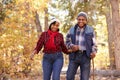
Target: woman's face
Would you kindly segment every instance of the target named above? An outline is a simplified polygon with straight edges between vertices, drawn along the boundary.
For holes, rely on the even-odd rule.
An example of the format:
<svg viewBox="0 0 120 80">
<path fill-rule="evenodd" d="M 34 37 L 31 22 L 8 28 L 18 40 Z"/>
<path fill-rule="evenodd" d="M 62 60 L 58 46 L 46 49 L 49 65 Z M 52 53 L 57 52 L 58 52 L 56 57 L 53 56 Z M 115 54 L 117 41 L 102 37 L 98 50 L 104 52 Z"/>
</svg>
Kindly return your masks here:
<svg viewBox="0 0 120 80">
<path fill-rule="evenodd" d="M 58 31 L 59 27 L 59 22 L 55 22 L 57 23 L 51 25 L 51 31 L 55 32 Z"/>
</svg>

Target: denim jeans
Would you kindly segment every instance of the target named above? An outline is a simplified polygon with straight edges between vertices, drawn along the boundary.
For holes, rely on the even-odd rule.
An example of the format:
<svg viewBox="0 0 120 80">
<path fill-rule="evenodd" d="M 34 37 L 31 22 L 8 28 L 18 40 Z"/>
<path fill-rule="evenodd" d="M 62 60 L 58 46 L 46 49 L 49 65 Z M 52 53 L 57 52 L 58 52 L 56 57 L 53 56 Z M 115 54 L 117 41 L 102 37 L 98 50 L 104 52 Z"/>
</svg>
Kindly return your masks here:
<svg viewBox="0 0 120 80">
<path fill-rule="evenodd" d="M 43 69 L 43 80 L 51 80 L 51 74 L 52 76 L 52 80 L 60 80 L 60 75 L 63 64 L 63 54 L 61 52 L 57 52 L 59 53 L 49 54 L 45 53 L 43 57 L 43 61 L 42 65 Z"/>
<path fill-rule="evenodd" d="M 80 80 L 89 80 L 90 74 L 90 58 L 85 54 L 87 53 L 83 53 L 83 54 L 79 61 L 77 62 L 73 60 L 70 60 L 67 72 L 67 78 L 66 76 L 67 80 L 75 80 L 75 75 L 77 71 L 78 67 L 80 67 Z"/>
</svg>

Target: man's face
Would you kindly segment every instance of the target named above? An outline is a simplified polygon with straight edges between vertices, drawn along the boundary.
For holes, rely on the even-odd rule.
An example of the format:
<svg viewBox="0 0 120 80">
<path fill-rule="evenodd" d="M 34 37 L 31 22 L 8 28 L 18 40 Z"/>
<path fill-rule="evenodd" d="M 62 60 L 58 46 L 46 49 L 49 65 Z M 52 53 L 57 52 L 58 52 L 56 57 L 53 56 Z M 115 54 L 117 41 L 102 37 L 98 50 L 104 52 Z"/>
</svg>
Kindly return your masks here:
<svg viewBox="0 0 120 80">
<path fill-rule="evenodd" d="M 78 22 L 79 27 L 82 27 L 80 28 L 84 27 L 84 26 L 87 22 L 86 18 L 82 16 L 80 16 L 77 18 L 77 24 Z"/>
</svg>

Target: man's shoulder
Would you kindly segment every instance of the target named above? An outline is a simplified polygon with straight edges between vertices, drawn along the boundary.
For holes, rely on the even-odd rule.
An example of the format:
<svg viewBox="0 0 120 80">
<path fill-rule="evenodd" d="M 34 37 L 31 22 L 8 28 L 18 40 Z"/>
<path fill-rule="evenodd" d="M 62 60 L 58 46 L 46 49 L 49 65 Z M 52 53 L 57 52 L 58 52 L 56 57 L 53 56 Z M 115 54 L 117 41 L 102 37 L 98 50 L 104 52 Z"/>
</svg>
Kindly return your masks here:
<svg viewBox="0 0 120 80">
<path fill-rule="evenodd" d="M 93 29 L 93 27 L 89 25 L 86 25 L 87 28 L 92 29 Z"/>
<path fill-rule="evenodd" d="M 94 32 L 94 28 L 92 26 L 86 25 L 86 29 L 85 29 L 87 33 L 89 33 Z"/>
<path fill-rule="evenodd" d="M 72 26 L 71 25 L 70 30 L 73 30 L 75 26 Z"/>
<path fill-rule="evenodd" d="M 69 33 L 72 34 L 73 34 L 75 29 L 75 25 L 73 26 L 71 26 L 70 30 L 69 28 Z"/>
</svg>

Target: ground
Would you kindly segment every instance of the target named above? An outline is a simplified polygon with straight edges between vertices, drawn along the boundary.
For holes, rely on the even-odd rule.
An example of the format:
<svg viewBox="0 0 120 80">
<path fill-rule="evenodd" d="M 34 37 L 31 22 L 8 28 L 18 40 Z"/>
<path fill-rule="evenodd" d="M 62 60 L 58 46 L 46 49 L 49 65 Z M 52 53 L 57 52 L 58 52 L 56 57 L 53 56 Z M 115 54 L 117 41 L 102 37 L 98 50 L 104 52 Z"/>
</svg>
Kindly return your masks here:
<svg viewBox="0 0 120 80">
<path fill-rule="evenodd" d="M 97 76 L 96 75 L 95 80 L 120 80 L 120 77 L 105 77 Z M 42 80 L 42 76 L 35 76 L 33 77 L 22 78 L 16 79 L 9 79 L 12 80 Z M 65 75 L 61 75 L 61 80 L 66 80 L 65 76 L 66 77 Z M 77 75 L 76 75 L 76 79 L 74 80 L 79 80 L 79 76 Z M 92 76 L 90 80 L 93 80 Z"/>
</svg>

